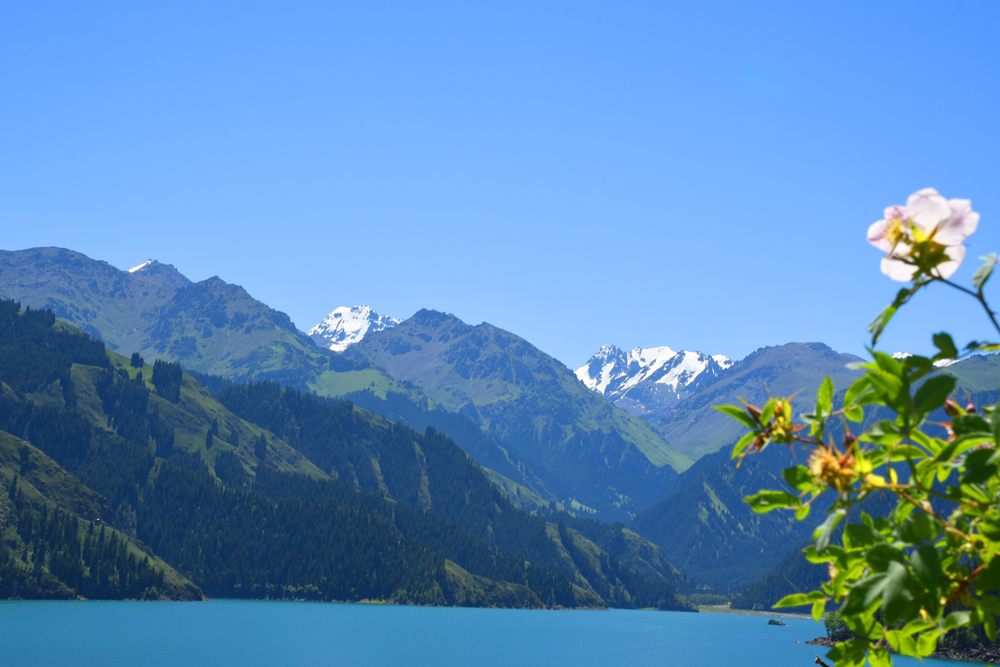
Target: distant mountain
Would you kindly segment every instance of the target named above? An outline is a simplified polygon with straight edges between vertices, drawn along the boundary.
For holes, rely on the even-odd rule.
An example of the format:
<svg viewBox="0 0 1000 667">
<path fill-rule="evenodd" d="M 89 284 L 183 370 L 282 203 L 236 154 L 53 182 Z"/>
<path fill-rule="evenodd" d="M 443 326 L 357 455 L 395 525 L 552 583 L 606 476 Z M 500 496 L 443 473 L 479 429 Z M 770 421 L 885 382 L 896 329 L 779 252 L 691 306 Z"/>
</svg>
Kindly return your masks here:
<svg viewBox="0 0 1000 667">
<path fill-rule="evenodd" d="M 574 373 L 587 387 L 602 395 L 610 402 L 632 414 L 653 420 L 663 416 L 682 400 L 696 391 L 699 385 L 710 381 L 733 364 L 729 359 L 721 355 L 710 356 L 699 352 L 685 351 L 675 352 L 670 347 L 636 348 L 627 353 L 615 346 L 609 345 L 603 347 L 583 366 Z"/>
<path fill-rule="evenodd" d="M 16 303 L 0 300 L 0 526 L 11 528 L 0 543 L 0 597 L 199 597 L 193 581 L 211 596 L 329 600 L 390 599 L 409 603 L 531 607 L 606 605 L 690 609 L 667 581 L 647 579 L 578 533 L 516 509 L 489 480 L 487 474 L 451 440 L 429 428 L 423 433 L 385 421 L 346 402 L 334 403 L 272 383 L 229 384 L 217 399 L 176 364 L 149 364 L 106 351 L 104 345 L 55 320 L 51 312 L 18 309 Z"/>
<path fill-rule="evenodd" d="M 783 556 L 807 543 L 813 530 L 824 518 L 831 499 L 823 496 L 814 504 L 809 518 L 795 522 L 792 512 L 753 513 L 742 499 L 763 489 L 788 489 L 781 475 L 783 469 L 806 460 L 809 452 L 800 447 L 794 454 L 785 447 L 770 446 L 764 453 L 746 457 L 739 468 L 730 456 L 731 446 L 745 430 L 737 424 L 728 442 L 717 451 L 703 457 L 681 475 L 675 488 L 662 500 L 639 514 L 628 526 L 664 550 L 667 558 L 697 584 L 734 592 L 746 589 L 765 576 L 770 577 L 756 589 L 751 604 L 757 604 L 759 591 L 768 590 L 771 597 L 784 588 L 778 584 L 793 575 L 774 568 Z M 814 400 L 815 384 L 811 375 L 828 366 L 835 370 L 844 356 L 817 344 L 795 344 L 761 350 L 736 365 L 720 378 L 717 397 L 707 399 L 708 406 L 734 401 L 730 396 L 747 395 L 752 402 L 763 402 L 764 385 L 774 388 L 775 395 L 791 394 L 796 386 L 807 390 L 794 404 L 797 412 L 806 412 Z M 1000 382 L 1000 355 L 975 356 L 937 371 L 957 377 L 960 396 L 967 388 L 974 405 L 989 405 L 997 402 Z M 834 379 L 836 391 L 834 402 L 840 401 L 856 371 L 842 371 Z M 891 415 L 886 409 L 868 408 L 864 422 L 855 432 Z M 865 510 L 874 516 L 888 511 L 885 499 L 872 495 Z M 839 439 L 839 423 L 832 424 L 831 437 Z M 800 588 L 811 585 L 808 577 L 794 584 Z M 736 386 L 725 385 L 729 373 L 739 373 L 736 378 L 729 378 Z M 930 421 L 943 421 L 944 414 L 931 415 Z M 707 409 L 699 413 L 704 420 L 710 417 Z M 802 568 L 798 574 L 814 572 L 808 568 Z M 715 429 L 727 429 L 725 423 L 716 425 Z"/>
<path fill-rule="evenodd" d="M 125 271 L 73 251 L 56 248 L 0 252 L 0 298 L 14 298 L 35 309 L 52 309 L 58 317 L 103 340 L 109 348 L 126 355 L 137 352 L 147 358 L 179 362 L 185 369 L 207 376 L 224 376 L 234 381 L 265 380 L 305 389 L 327 397 L 353 396 L 379 414 L 423 428 L 430 425 L 449 435 L 495 473 L 495 479 L 518 501 L 531 508 L 547 506 L 557 498 L 523 461 L 479 430 L 480 423 L 457 416 L 423 396 L 414 386 L 404 386 L 371 365 L 316 346 L 309 336 L 297 330 L 287 316 L 252 298 L 244 289 L 215 277 L 194 284 L 172 266 L 151 259 Z M 362 319 L 368 322 L 368 334 L 392 320 L 370 312 L 356 311 L 355 325 Z"/>
<path fill-rule="evenodd" d="M 0 298 L 12 298 L 31 308 L 53 310 L 57 317 L 104 341 L 109 348 L 126 356 L 138 351 L 142 356 L 178 362 L 191 371 L 228 377 L 237 380 L 269 380 L 316 390 L 321 394 L 334 395 L 370 388 L 382 391 L 397 385 L 376 369 L 367 368 L 316 346 L 308 336 L 296 328 L 288 316 L 254 299 L 241 287 L 214 277 L 194 284 L 170 265 L 150 260 L 125 271 L 73 251 L 57 248 L 37 248 L 19 251 L 0 251 Z"/>
<path fill-rule="evenodd" d="M 368 306 L 362 305 L 358 305 L 351 307 L 338 307 L 333 311 L 320 323 L 310 329 L 307 333 L 318 346 L 327 348 L 335 352 L 343 352 L 348 346 L 358 343 L 368 332 L 376 332 L 397 325 L 401 320 L 386 316 L 381 316 Z"/>
<path fill-rule="evenodd" d="M 797 413 L 810 406 L 824 377 L 829 375 L 838 390 L 846 389 L 862 372 L 846 368 L 849 363 L 863 361 L 857 356 L 838 353 L 822 343 L 791 343 L 786 345 L 761 348 L 728 368 L 698 384 L 697 391 L 680 402 L 667 414 L 654 422 L 654 429 L 681 451 L 696 458 L 733 444 L 742 432 L 742 426 L 734 420 L 715 410 L 713 406 L 724 404 L 738 404 L 741 398 L 753 404 L 763 404 L 772 396 L 789 396 L 796 394 L 794 405 Z"/>
<path fill-rule="evenodd" d="M 692 462 L 651 430 L 647 423 L 614 407 L 582 385 L 568 368 L 517 336 L 485 323 L 473 327 L 445 313 L 423 310 L 395 327 L 370 334 L 344 352 L 346 356 L 376 365 L 397 380 L 415 386 L 444 409 L 464 414 L 535 472 L 568 508 L 599 513 L 603 517 L 624 519 L 663 497 L 673 484 L 678 470 L 684 470 Z"/>
</svg>

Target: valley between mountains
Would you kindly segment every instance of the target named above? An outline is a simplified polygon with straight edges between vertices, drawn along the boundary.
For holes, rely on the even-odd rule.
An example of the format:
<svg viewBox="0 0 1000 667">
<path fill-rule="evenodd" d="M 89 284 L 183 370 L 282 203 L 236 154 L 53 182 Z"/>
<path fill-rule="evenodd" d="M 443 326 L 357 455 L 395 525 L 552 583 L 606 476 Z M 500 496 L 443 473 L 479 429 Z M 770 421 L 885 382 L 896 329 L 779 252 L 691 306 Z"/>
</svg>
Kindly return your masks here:
<svg viewBox="0 0 1000 667">
<path fill-rule="evenodd" d="M 623 350 L 607 345 L 574 371 L 512 332 L 427 309 L 401 321 L 365 306 L 339 307 L 305 333 L 285 315 L 218 277 L 192 283 L 171 265 L 150 260 L 126 271 L 60 247 L 0 252 L 0 552 L 0 592 L 4 597 L 196 599 L 205 596 L 334 600 L 385 600 L 422 604 L 529 607 L 641 607 L 690 610 L 699 601 L 732 599 L 735 606 L 767 608 L 784 594 L 815 586 L 816 569 L 786 559 L 807 541 L 815 525 L 777 512 L 755 515 L 741 499 L 763 488 L 777 488 L 794 452 L 771 450 L 736 467 L 728 454 L 741 429 L 711 406 L 796 392 L 806 407 L 827 374 L 842 389 L 858 374 L 847 365 L 860 360 L 819 343 L 793 343 L 760 349 L 743 359 L 660 347 Z M 997 400 L 1000 356 L 972 358 L 943 369 L 981 401 Z"/>
</svg>

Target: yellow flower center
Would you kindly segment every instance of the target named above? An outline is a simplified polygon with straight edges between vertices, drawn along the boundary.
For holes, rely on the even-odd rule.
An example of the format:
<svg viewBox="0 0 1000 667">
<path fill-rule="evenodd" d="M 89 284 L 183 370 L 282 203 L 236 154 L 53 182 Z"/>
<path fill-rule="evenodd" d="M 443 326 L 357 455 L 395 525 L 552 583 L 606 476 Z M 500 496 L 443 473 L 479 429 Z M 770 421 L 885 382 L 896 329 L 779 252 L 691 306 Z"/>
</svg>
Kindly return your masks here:
<svg viewBox="0 0 1000 667">
<path fill-rule="evenodd" d="M 894 246 L 898 244 L 905 236 L 903 224 L 903 220 L 899 218 L 892 218 L 889 222 L 889 224 L 884 233 L 884 237 Z"/>
</svg>

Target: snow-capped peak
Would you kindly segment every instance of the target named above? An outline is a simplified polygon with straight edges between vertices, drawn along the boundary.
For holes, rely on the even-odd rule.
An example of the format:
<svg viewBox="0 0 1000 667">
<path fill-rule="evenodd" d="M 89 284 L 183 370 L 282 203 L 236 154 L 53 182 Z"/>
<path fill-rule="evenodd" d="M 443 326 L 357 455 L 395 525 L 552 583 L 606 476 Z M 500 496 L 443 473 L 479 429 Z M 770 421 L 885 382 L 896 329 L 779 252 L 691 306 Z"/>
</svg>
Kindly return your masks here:
<svg viewBox="0 0 1000 667">
<path fill-rule="evenodd" d="M 659 405 L 676 402 L 686 394 L 688 387 L 705 373 L 713 377 L 733 364 L 729 359 L 721 355 L 710 356 L 694 351 L 675 351 L 669 347 L 635 348 L 626 354 L 616 346 L 605 346 L 584 365 L 575 371 L 576 376 L 590 389 L 604 395 L 607 399 L 636 414 L 642 414 L 653 409 L 653 404 Z"/>
<path fill-rule="evenodd" d="M 131 273 L 135 273 L 147 267 L 156 261 L 152 259 L 149 259 L 141 264 L 129 269 L 128 272 Z"/>
<path fill-rule="evenodd" d="M 401 320 L 386 316 L 380 316 L 368 306 L 361 305 L 350 307 L 339 307 L 334 310 L 320 323 L 307 332 L 317 344 L 337 352 L 342 352 L 348 347 L 362 340 L 366 334 L 393 327 L 398 324 Z"/>
<path fill-rule="evenodd" d="M 936 368 L 942 368 L 947 367 L 956 363 L 960 360 L 957 359 L 941 359 L 933 362 L 933 364 Z M 900 360 L 913 356 L 911 353 L 903 352 L 900 351 L 892 353 L 892 358 Z"/>
</svg>

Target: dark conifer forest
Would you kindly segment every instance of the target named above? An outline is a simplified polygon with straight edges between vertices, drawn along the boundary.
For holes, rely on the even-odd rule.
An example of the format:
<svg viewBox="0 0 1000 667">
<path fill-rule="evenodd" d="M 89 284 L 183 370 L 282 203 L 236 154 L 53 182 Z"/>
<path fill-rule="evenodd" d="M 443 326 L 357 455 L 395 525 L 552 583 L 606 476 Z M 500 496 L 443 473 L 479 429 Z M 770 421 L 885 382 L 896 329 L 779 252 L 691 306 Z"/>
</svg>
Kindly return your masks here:
<svg viewBox="0 0 1000 667">
<path fill-rule="evenodd" d="M 325 600 L 390 600 L 407 603 L 537 607 L 614 606 L 690 609 L 668 582 L 646 580 L 579 533 L 516 509 L 463 449 L 431 427 L 422 432 L 379 418 L 347 401 L 335 403 L 274 384 L 218 384 L 218 400 L 174 363 L 120 357 L 43 311 L 34 311 L 0 301 L 0 569 L 0 596 L 32 598 L 196 598 L 201 596 Z"/>
</svg>

